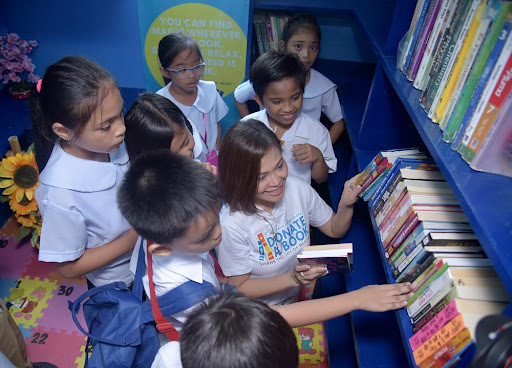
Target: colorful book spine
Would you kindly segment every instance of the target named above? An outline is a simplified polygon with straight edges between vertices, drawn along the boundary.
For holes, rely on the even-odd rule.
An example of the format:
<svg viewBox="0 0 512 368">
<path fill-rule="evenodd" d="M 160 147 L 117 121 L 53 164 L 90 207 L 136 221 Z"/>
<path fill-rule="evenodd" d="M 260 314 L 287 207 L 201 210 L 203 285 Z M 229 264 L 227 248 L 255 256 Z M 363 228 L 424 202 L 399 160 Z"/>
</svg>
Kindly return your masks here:
<svg viewBox="0 0 512 368">
<path fill-rule="evenodd" d="M 412 332 L 415 333 L 420 330 L 423 326 L 431 320 L 444 308 L 453 300 L 452 294 L 449 294 L 443 298 L 436 304 L 431 306 L 431 305 L 427 306 L 420 314 L 411 318 Z"/>
<path fill-rule="evenodd" d="M 424 2 L 426 0 L 418 0 L 416 4 L 415 10 L 408 30 L 405 36 L 404 35 L 405 41 L 405 49 L 397 66 L 399 70 L 404 71 L 404 67 L 408 53 L 408 49 L 415 46 L 411 46 L 413 33 L 417 24 L 419 15 L 420 15 L 423 8 Z"/>
<path fill-rule="evenodd" d="M 447 285 L 453 281 L 449 272 L 447 273 L 448 265 L 444 264 L 439 270 L 437 270 L 425 284 L 424 286 L 419 289 L 415 291 L 414 295 L 408 300 L 407 309 L 409 316 L 415 315 L 427 303 L 439 292 Z"/>
<path fill-rule="evenodd" d="M 431 263 L 436 259 L 431 253 L 427 252 L 421 252 L 406 268 L 396 279 L 397 282 L 413 282 L 423 271 L 429 267 Z"/>
<path fill-rule="evenodd" d="M 510 123 L 510 116 L 512 116 L 512 92 L 508 97 L 495 122 L 492 126 L 480 149 L 475 156 L 470 165 L 472 169 L 476 170 L 489 172 L 506 176 L 512 177 L 512 126 Z"/>
<path fill-rule="evenodd" d="M 261 25 L 262 25 L 261 21 L 255 21 L 254 24 L 254 33 L 255 33 L 258 46 L 258 51 L 260 56 L 261 55 L 265 53 L 263 37 L 261 30 Z"/>
<path fill-rule="evenodd" d="M 360 184 L 361 188 L 362 191 L 366 190 L 373 182 L 384 170 L 384 169 L 388 167 L 388 160 L 389 159 L 385 158 L 384 159 L 380 161 L 377 165 L 369 174 L 364 181 Z"/>
<path fill-rule="evenodd" d="M 421 368 L 426 367 L 436 368 L 445 366 L 447 362 L 472 341 L 469 331 L 464 326 L 461 314 L 451 321 L 431 339 L 435 341 L 425 343 L 428 345 L 421 347 L 413 353 L 415 361 Z"/>
<path fill-rule="evenodd" d="M 426 14 L 425 19 L 412 56 L 409 66 L 407 70 L 406 76 L 409 81 L 413 81 L 415 78 L 420 64 L 425 51 L 428 39 L 431 32 L 439 11 L 441 3 L 441 0 L 431 0 Z"/>
<path fill-rule="evenodd" d="M 508 2 L 500 2 L 500 7 L 481 48 L 480 49 L 460 96 L 446 124 L 443 139 L 445 142 L 452 143 L 458 130 L 462 123 L 463 119 L 473 111 L 484 85 L 488 78 L 493 66 L 487 61 L 490 59 L 496 61 L 512 28 L 512 3 Z M 474 106 L 470 106 L 472 102 Z"/>
<path fill-rule="evenodd" d="M 399 248 L 402 243 L 414 230 L 420 223 L 419 219 L 416 213 L 411 213 L 411 214 L 402 227 L 396 235 L 388 245 L 385 253 L 386 259 L 393 255 L 395 251 Z"/>
<path fill-rule="evenodd" d="M 391 192 L 381 208 L 376 212 L 375 218 L 377 225 L 381 225 L 389 216 L 391 212 L 407 193 L 407 189 L 403 181 L 398 181 L 396 186 L 392 183 L 389 188 Z M 394 190 L 391 186 L 395 186 Z"/>
<path fill-rule="evenodd" d="M 415 289 L 417 289 L 421 288 L 436 271 L 443 266 L 444 262 L 440 259 L 437 259 L 417 277 L 412 284 Z"/>
<path fill-rule="evenodd" d="M 449 18 L 452 14 L 457 1 L 443 0 L 428 40 L 423 57 L 422 58 L 413 85 L 416 89 L 423 90 L 425 86 L 425 80 L 424 76 L 428 76 L 428 72 L 432 64 L 433 55 L 446 28 L 447 24 L 449 24 Z"/>
<path fill-rule="evenodd" d="M 437 76 L 430 94 L 427 100 L 426 105 L 428 109 L 428 117 L 432 119 L 436 108 L 440 100 L 443 91 L 451 71 L 456 61 L 464 39 L 475 12 L 481 0 L 470 0 L 469 5 L 461 14 L 454 28 L 453 34 L 442 62 L 442 66 L 438 75 Z"/>
<path fill-rule="evenodd" d="M 404 260 L 399 264 L 397 268 L 394 272 L 394 277 L 398 277 L 403 271 L 422 250 L 422 246 L 418 245 L 413 248 L 413 252 L 406 256 Z"/>
<path fill-rule="evenodd" d="M 433 92 L 434 88 L 438 88 L 443 75 L 446 70 L 447 64 L 453 52 L 453 48 L 449 46 L 454 44 L 453 40 L 455 31 L 460 23 L 460 19 L 462 15 L 468 8 L 470 0 L 460 0 L 457 5 L 449 25 L 445 31 L 442 39 L 436 51 L 431 69 L 429 75 L 429 81 L 420 98 L 420 104 L 427 113 L 430 109 L 433 98 L 437 89 Z"/>
<path fill-rule="evenodd" d="M 406 74 L 412 59 L 412 56 L 417 45 L 418 41 L 427 13 L 430 4 L 432 0 L 422 0 L 423 2 L 422 8 L 417 20 L 411 39 L 410 46 L 408 50 L 402 72 Z"/>
<path fill-rule="evenodd" d="M 462 144 L 462 139 L 464 138 L 466 130 L 470 125 L 477 112 L 478 107 L 484 107 L 480 105 L 487 101 L 489 96 L 485 99 L 485 91 L 489 89 L 492 90 L 493 84 L 492 79 L 499 61 L 507 45 L 508 48 L 512 38 L 511 35 L 512 31 L 512 27 L 507 34 L 503 33 L 497 40 L 495 49 L 498 49 L 496 53 L 493 51 L 487 60 L 487 64 L 475 89 L 471 98 L 469 105 L 455 134 L 451 146 L 452 150 L 458 150 L 460 144 Z M 512 16 L 510 22 L 512 26 Z M 488 88 L 489 84 L 492 86 Z"/>
<path fill-rule="evenodd" d="M 467 125 L 459 145 L 456 149 L 460 152 L 463 152 L 463 147 L 468 146 L 480 119 L 484 113 L 487 105 L 495 89 L 500 87 L 499 84 L 503 72 L 509 64 L 512 52 L 512 37 L 509 35 L 502 51 L 492 71 L 488 82 L 483 91 L 474 113 Z"/>
<path fill-rule="evenodd" d="M 511 54 L 491 95 L 487 104 L 483 109 L 482 114 L 476 125 L 472 135 L 467 142 L 467 145 L 462 146 L 459 151 L 466 162 L 471 163 L 475 155 L 481 147 L 481 144 L 495 120 L 497 116 L 512 88 L 512 54 Z"/>
<path fill-rule="evenodd" d="M 485 11 L 487 8 L 487 0 L 480 0 L 476 2 L 477 6 L 471 19 L 468 14 L 467 20 L 471 20 L 464 23 L 464 28 L 460 37 L 462 40 L 460 43 L 460 48 L 449 71 L 444 88 L 439 90 L 434 103 L 432 118 L 432 122 L 440 123 L 450 98 L 454 93 L 454 89 L 457 82 L 462 77 L 461 72 L 463 66 L 465 62 L 471 59 L 469 52 L 473 44 L 476 40 L 476 36 L 479 25 L 483 25 L 483 19 Z"/>
<path fill-rule="evenodd" d="M 395 252 L 391 256 L 387 256 L 388 263 L 390 266 L 392 271 L 395 271 L 400 263 L 413 251 L 416 245 L 415 239 L 412 232 L 400 245 Z"/>
<path fill-rule="evenodd" d="M 463 61 L 462 67 L 447 103 L 443 111 L 435 113 L 439 116 L 439 126 L 444 132 L 448 121 L 462 92 L 464 86 L 477 56 L 486 36 L 493 18 L 495 17 L 501 3 L 497 0 L 489 0 L 482 20 L 479 24 L 472 42 L 466 56 Z"/>
<path fill-rule="evenodd" d="M 453 300 L 444 308 L 431 320 L 409 339 L 409 343 L 413 351 L 417 350 L 418 348 L 426 342 L 432 337 L 443 327 L 451 320 L 459 314 L 457 308 L 455 301 Z"/>
</svg>

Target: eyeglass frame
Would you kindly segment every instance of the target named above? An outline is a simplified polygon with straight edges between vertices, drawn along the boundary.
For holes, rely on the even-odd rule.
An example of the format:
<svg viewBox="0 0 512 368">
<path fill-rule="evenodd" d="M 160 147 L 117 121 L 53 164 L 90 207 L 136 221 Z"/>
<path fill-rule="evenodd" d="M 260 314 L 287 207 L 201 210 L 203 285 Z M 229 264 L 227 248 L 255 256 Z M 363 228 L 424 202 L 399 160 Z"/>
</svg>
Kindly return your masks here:
<svg viewBox="0 0 512 368">
<path fill-rule="evenodd" d="M 179 79 L 183 79 L 187 78 L 189 74 L 188 74 L 185 76 L 181 77 L 179 73 L 182 71 L 188 71 L 197 76 L 202 75 L 204 72 L 204 67 L 207 65 L 203 62 L 201 63 L 196 65 L 188 68 L 173 69 L 169 68 L 163 68 L 167 71 L 175 73 L 178 77 Z M 196 69 L 200 67 L 203 67 L 203 69 L 200 74 L 196 74 L 194 71 Z"/>
</svg>

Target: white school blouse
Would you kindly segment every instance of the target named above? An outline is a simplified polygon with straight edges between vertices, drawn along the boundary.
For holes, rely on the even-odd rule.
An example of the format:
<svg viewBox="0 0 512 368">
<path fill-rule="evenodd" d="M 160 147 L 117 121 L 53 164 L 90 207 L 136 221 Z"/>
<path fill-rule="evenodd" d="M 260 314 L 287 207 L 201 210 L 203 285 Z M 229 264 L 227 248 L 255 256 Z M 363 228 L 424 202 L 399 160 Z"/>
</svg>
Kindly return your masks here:
<svg viewBox="0 0 512 368">
<path fill-rule="evenodd" d="M 192 123 L 197 133 L 193 136 L 197 147 L 203 147 L 201 152 L 197 157 L 194 149 L 194 156 L 202 162 L 206 162 L 206 154 L 208 151 L 216 148 L 217 132 L 217 124 L 228 112 L 228 107 L 218 92 L 214 81 L 206 81 L 200 80 L 197 87 L 198 93 L 195 101 L 192 106 L 185 105 L 179 102 L 170 94 L 169 89 L 171 82 L 155 93 L 166 97 L 179 107 L 184 114 Z"/>
<path fill-rule="evenodd" d="M 117 190 L 129 165 L 128 156 L 124 142 L 115 153 L 110 154 L 110 162 L 101 162 L 81 159 L 65 152 L 58 141 L 54 146 L 48 162 L 40 175 L 40 183 L 34 193 L 43 219 L 40 243 L 39 260 L 47 262 L 66 262 L 76 260 L 88 249 L 97 247 L 115 240 L 129 230 L 130 226 L 118 209 L 116 197 Z M 98 286 L 116 281 L 123 281 L 130 286 L 133 279 L 128 269 L 131 253 L 127 253 L 106 265 L 85 275 L 94 285 Z"/>
<path fill-rule="evenodd" d="M 308 143 L 316 147 L 320 150 L 329 169 L 329 173 L 335 172 L 337 168 L 337 159 L 335 156 L 328 131 L 322 123 L 301 112 L 289 128 L 280 139 L 283 143 L 282 150 L 283 157 L 288 166 L 289 174 L 296 176 L 308 183 L 311 183 L 311 177 L 312 163 L 302 164 L 296 161 L 291 150 L 295 144 L 301 144 Z M 246 116 L 242 120 L 254 119 L 263 122 L 268 128 L 272 130 L 268 121 L 268 116 L 266 110 L 262 110 Z"/>
<path fill-rule="evenodd" d="M 320 120 L 322 111 L 332 123 L 340 120 L 344 117 L 337 91 L 337 86 L 329 79 L 319 72 L 314 69 L 310 69 L 310 81 L 306 84 L 303 96 L 303 101 L 302 112 L 309 115 L 315 119 Z M 248 80 L 239 85 L 234 92 L 234 98 L 240 103 L 244 103 L 250 100 L 254 100 L 255 93 L 251 82 Z"/>
<path fill-rule="evenodd" d="M 300 179 L 289 175 L 285 184 L 285 193 L 283 199 L 275 204 L 271 214 L 261 209 L 255 215 L 247 215 L 242 212 L 231 213 L 229 206 L 221 216 L 222 240 L 218 248 L 218 259 L 224 273 L 227 277 L 248 274 L 250 278 L 264 278 L 280 275 L 293 270 L 297 262 L 297 254 L 301 252 L 302 248 L 310 245 L 309 224 L 318 227 L 326 224 L 333 214 L 331 207 L 326 204 L 310 185 Z M 289 304 L 297 301 L 300 286 L 259 299 L 268 304 L 273 305 Z"/>
</svg>

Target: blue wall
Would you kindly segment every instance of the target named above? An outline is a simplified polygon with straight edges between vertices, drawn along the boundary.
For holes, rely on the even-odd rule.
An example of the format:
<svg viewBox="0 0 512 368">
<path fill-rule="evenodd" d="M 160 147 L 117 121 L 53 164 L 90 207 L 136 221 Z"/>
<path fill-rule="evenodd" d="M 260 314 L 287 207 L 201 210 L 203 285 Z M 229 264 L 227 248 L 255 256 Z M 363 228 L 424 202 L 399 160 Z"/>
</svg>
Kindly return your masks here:
<svg viewBox="0 0 512 368">
<path fill-rule="evenodd" d="M 22 39 L 38 40 L 41 44 L 31 55 L 36 68 L 35 73 L 42 75 L 48 65 L 67 55 L 79 55 L 93 59 L 110 71 L 117 80 L 121 87 L 129 87 L 144 88 L 144 83 L 141 51 L 136 4 L 136 0 L 96 0 L 80 1 L 58 0 L 41 1 L 37 0 L 24 0 L 20 1 L 0 1 L 2 17 L 8 32 L 18 33 Z"/>
<path fill-rule="evenodd" d="M 74 1 L 56 0 L 41 1 L 37 0 L 24 0 L 20 1 L 0 1 L 0 33 L 11 32 L 18 33 L 22 39 L 36 39 L 41 43 L 31 56 L 36 67 L 35 73 L 42 75 L 48 65 L 67 55 L 79 55 L 90 58 L 98 62 L 112 73 L 121 87 L 144 88 L 143 63 L 138 25 L 136 0 L 78 0 Z M 328 15 L 317 15 L 322 26 L 322 48 L 320 57 L 325 59 L 370 62 L 374 61 L 374 57 L 365 39 L 354 20 L 347 15 L 337 14 L 332 16 Z"/>
</svg>

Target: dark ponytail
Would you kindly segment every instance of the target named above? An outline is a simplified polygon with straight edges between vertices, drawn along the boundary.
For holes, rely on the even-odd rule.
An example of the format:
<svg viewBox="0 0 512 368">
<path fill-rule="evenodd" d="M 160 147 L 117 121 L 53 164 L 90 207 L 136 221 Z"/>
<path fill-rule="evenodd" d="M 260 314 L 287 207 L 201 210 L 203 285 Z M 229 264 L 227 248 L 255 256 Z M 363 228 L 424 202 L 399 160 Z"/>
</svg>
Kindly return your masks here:
<svg viewBox="0 0 512 368">
<path fill-rule="evenodd" d="M 62 59 L 48 67 L 43 77 L 39 92 L 34 88 L 30 97 L 30 107 L 36 159 L 40 172 L 44 169 L 52 151 L 54 144 L 59 138 L 53 131 L 52 125 L 57 122 L 74 132 L 75 137 L 79 135 L 83 128 L 108 92 L 109 86 L 113 85 L 117 87 L 115 82 L 109 72 L 93 61 L 78 56 L 70 56 Z"/>
</svg>

